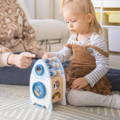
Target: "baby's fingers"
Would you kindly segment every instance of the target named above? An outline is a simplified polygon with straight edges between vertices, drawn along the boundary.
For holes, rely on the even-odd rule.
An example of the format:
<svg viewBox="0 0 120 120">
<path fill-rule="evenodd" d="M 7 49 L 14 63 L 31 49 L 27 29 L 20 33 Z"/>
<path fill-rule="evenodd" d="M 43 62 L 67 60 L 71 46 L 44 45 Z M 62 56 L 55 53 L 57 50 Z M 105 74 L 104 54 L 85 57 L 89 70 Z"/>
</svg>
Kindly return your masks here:
<svg viewBox="0 0 120 120">
<path fill-rule="evenodd" d="M 75 89 L 79 87 L 80 85 L 79 81 L 78 80 L 74 80 L 76 81 L 73 81 L 72 86 L 71 84 L 72 89 Z"/>
<path fill-rule="evenodd" d="M 69 87 L 72 89 L 74 89 L 78 87 L 78 85 L 74 84 L 73 84 Z"/>
<path fill-rule="evenodd" d="M 42 59 L 46 59 L 50 57 L 51 56 L 47 53 L 45 53 L 42 57 Z"/>
</svg>

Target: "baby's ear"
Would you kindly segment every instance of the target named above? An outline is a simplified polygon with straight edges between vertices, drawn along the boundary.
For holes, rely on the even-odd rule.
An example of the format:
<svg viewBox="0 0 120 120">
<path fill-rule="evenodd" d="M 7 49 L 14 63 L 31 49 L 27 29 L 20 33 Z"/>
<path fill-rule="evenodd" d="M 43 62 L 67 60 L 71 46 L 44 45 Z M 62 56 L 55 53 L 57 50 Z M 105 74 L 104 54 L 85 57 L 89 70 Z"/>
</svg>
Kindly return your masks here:
<svg viewBox="0 0 120 120">
<path fill-rule="evenodd" d="M 87 19 L 88 23 L 91 23 L 93 17 L 94 16 L 90 13 L 87 14 Z"/>
</svg>

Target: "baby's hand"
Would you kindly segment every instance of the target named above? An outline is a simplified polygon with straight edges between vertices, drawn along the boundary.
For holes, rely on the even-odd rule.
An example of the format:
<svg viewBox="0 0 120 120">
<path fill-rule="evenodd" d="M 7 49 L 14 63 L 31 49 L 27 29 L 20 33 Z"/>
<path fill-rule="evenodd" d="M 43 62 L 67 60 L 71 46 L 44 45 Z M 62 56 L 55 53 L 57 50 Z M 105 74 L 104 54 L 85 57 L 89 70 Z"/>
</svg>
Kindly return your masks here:
<svg viewBox="0 0 120 120">
<path fill-rule="evenodd" d="M 78 90 L 82 88 L 86 88 L 84 87 L 88 86 L 89 82 L 88 84 L 88 81 L 83 77 L 79 78 L 76 78 L 78 79 L 74 80 L 71 86 L 72 89 L 78 89 Z"/>
<path fill-rule="evenodd" d="M 34 54 L 27 52 L 23 52 L 19 54 L 11 54 L 8 59 L 8 64 L 14 65 L 20 68 L 27 68 L 31 65 L 32 61 L 32 58 L 35 58 L 35 54 Z"/>
<path fill-rule="evenodd" d="M 45 55 L 42 56 L 42 60 L 43 59 L 51 58 L 53 56 L 49 53 L 51 52 L 47 52 L 43 54 Z"/>
</svg>

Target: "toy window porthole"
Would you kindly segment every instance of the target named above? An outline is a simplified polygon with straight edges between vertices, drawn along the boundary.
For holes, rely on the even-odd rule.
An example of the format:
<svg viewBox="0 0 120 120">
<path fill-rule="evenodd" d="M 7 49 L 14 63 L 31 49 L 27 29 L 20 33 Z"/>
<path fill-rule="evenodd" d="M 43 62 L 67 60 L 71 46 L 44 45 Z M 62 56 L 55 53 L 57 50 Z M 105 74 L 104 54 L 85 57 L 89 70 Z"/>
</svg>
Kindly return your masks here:
<svg viewBox="0 0 120 120">
<path fill-rule="evenodd" d="M 39 64 L 35 67 L 35 71 L 38 76 L 40 76 L 44 74 L 44 69 L 43 65 Z"/>
<path fill-rule="evenodd" d="M 35 96 L 40 99 L 44 98 L 46 94 L 46 89 L 43 83 L 39 82 L 38 82 L 34 83 L 34 84 L 32 89 Z"/>
<path fill-rule="evenodd" d="M 54 89 L 58 89 L 60 86 L 60 82 L 59 81 L 55 81 L 54 85 Z"/>
</svg>

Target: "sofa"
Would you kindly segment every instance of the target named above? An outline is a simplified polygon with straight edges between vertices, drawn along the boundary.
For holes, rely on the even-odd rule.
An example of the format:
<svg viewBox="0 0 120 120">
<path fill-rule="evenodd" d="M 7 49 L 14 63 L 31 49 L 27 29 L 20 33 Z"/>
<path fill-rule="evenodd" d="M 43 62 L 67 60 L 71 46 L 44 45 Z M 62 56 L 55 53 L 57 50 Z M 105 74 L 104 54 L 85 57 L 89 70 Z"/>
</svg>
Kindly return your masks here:
<svg viewBox="0 0 120 120">
<path fill-rule="evenodd" d="M 65 42 L 67 41 L 69 34 L 68 30 L 64 22 L 56 19 L 36 19 L 30 18 L 30 16 L 26 5 L 25 4 L 24 0 L 18 0 L 18 2 L 24 10 L 26 14 L 26 16 L 27 16 L 30 23 L 34 29 L 36 34 L 36 39 L 41 46 L 45 47 L 47 51 L 56 51 L 62 48 Z"/>
<path fill-rule="evenodd" d="M 42 45 L 49 51 L 56 51 L 62 48 L 63 44 L 64 45 L 68 38 L 69 34 L 68 29 L 67 29 L 65 24 L 62 21 L 53 19 L 30 19 L 30 21 L 29 19 L 30 23 L 34 29 L 36 34 L 36 39 L 40 45 Z"/>
</svg>

